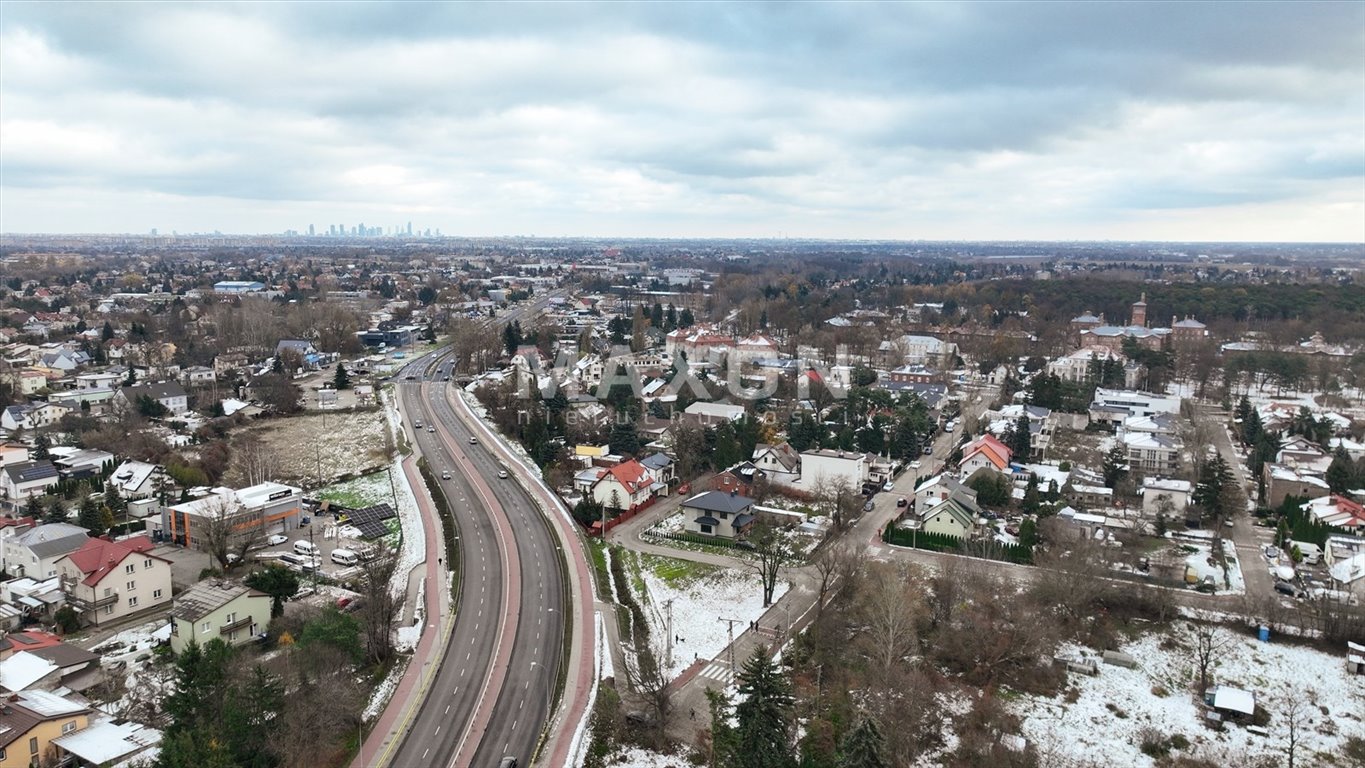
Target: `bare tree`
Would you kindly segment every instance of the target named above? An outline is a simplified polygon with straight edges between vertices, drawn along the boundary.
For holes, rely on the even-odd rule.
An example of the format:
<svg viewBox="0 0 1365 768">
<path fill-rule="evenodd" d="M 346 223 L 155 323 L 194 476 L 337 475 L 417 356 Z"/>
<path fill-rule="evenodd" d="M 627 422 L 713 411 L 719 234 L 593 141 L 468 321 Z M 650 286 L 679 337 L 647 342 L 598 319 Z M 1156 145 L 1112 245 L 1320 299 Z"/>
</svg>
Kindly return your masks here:
<svg viewBox="0 0 1365 768">
<path fill-rule="evenodd" d="M 365 650 L 368 660 L 374 663 L 382 663 L 391 657 L 394 651 L 393 638 L 395 621 L 398 615 L 400 604 L 391 585 L 397 566 L 396 558 L 388 554 L 362 561 L 361 568 L 362 578 L 360 615 L 365 641 Z M 428 617 L 429 622 L 435 617 Z"/>
<path fill-rule="evenodd" d="M 242 562 L 250 550 L 259 544 L 263 535 L 264 520 L 260 512 L 247 512 L 234 496 L 215 495 L 202 501 L 195 531 L 199 548 L 209 553 L 223 570 L 227 570 L 236 562 Z"/>
<path fill-rule="evenodd" d="M 644 699 L 653 711 L 654 718 L 652 729 L 659 745 L 664 742 L 668 718 L 671 712 L 672 698 L 670 687 L 670 672 L 663 652 L 655 643 L 647 639 L 638 643 L 634 652 L 625 652 L 625 678 L 631 690 Z"/>
<path fill-rule="evenodd" d="M 272 480 L 279 465 L 279 455 L 254 432 L 246 432 L 233 442 L 233 452 L 236 457 L 236 465 L 246 485 L 256 485 Z"/>
<path fill-rule="evenodd" d="M 923 590 L 911 587 L 919 580 L 911 567 L 884 565 L 878 565 L 869 569 L 868 580 L 860 596 L 858 615 L 866 629 L 859 634 L 859 639 L 884 675 L 900 662 L 915 652 L 918 647 L 918 626 L 924 613 Z"/>
<path fill-rule="evenodd" d="M 754 526 L 750 533 L 748 541 L 753 545 L 752 558 L 747 565 L 759 576 L 762 586 L 764 607 L 771 605 L 780 571 L 795 561 L 796 555 L 788 539 L 779 531 L 768 523 L 759 523 Z"/>
<path fill-rule="evenodd" d="M 1282 718 L 1284 729 L 1284 748 L 1287 759 L 1287 768 L 1295 768 L 1296 752 L 1303 735 L 1303 731 L 1311 724 L 1311 707 L 1300 696 L 1290 694 L 1288 702 L 1282 713 Z"/>
<path fill-rule="evenodd" d="M 815 498 L 821 503 L 833 520 L 836 531 L 843 531 L 861 509 L 864 502 L 859 490 L 854 488 L 846 477 L 821 475 L 813 488 Z"/>
<path fill-rule="evenodd" d="M 1218 662 L 1219 657 L 1232 641 L 1220 627 L 1212 625 L 1196 625 L 1193 631 L 1195 646 L 1195 659 L 1199 685 L 1198 694 L 1202 696 L 1210 683 L 1210 674 Z"/>
<path fill-rule="evenodd" d="M 822 614 L 826 603 L 833 589 L 837 585 L 842 587 L 850 577 L 850 571 L 857 571 L 859 558 L 851 545 L 845 542 L 829 540 L 818 549 L 811 562 L 817 577 L 817 616 Z"/>
</svg>

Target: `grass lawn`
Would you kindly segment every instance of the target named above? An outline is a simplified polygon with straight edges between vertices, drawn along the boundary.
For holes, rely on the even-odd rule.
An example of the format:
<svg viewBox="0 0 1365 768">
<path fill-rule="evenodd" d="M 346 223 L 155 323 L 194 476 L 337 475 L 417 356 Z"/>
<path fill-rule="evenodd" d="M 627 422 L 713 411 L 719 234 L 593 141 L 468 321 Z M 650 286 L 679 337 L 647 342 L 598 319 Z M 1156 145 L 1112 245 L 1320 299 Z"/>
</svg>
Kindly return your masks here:
<svg viewBox="0 0 1365 768">
<path fill-rule="evenodd" d="M 723 570 L 717 566 L 680 559 L 662 557 L 646 554 L 639 554 L 640 565 L 648 569 L 671 587 L 682 588 Z"/>
</svg>

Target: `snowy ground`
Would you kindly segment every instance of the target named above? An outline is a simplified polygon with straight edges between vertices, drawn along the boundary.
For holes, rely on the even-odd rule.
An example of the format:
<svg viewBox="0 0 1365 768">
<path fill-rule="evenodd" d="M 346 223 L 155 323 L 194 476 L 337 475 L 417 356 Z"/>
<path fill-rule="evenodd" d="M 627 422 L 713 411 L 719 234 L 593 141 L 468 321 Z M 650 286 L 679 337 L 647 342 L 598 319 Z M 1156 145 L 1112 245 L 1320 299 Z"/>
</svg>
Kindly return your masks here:
<svg viewBox="0 0 1365 768">
<path fill-rule="evenodd" d="M 760 620 L 765 612 L 759 580 L 755 574 L 711 567 L 698 567 L 694 578 L 683 577 L 666 580 L 658 574 L 667 570 L 674 561 L 668 558 L 644 557 L 639 569 L 648 593 L 640 601 L 651 623 L 651 636 L 661 642 L 667 635 L 667 615 L 663 604 L 672 599 L 672 633 L 680 640 L 674 644 L 673 663 L 670 668 L 670 677 L 676 677 L 697 659 L 707 660 L 720 655 L 729 644 L 728 624 L 719 618 L 737 619 L 736 634 L 746 628 L 749 622 Z M 774 602 L 786 593 L 789 584 L 780 581 L 774 594 Z"/>
<path fill-rule="evenodd" d="M 668 756 L 634 747 L 630 747 L 606 759 L 606 765 L 621 768 L 691 768 L 692 764 L 682 756 Z"/>
<path fill-rule="evenodd" d="M 400 598 L 407 585 L 409 572 L 425 560 L 425 534 L 415 496 L 401 465 L 401 459 L 394 459 L 389 471 L 377 472 L 324 488 L 319 494 L 320 498 L 333 500 L 348 506 L 363 506 L 384 503 L 393 504 L 396 493 L 398 518 L 402 532 L 399 559 L 391 586 L 395 596 Z"/>
<path fill-rule="evenodd" d="M 1151 633 L 1121 648 L 1139 662 L 1135 670 L 1101 664 L 1099 676 L 1070 675 L 1070 683 L 1080 694 L 1074 702 L 1067 704 L 1065 694 L 1051 700 L 1026 695 L 1013 701 L 1014 711 L 1023 718 L 1023 734 L 1044 754 L 1085 765 L 1147 767 L 1155 763 L 1139 750 L 1140 733 L 1151 727 L 1166 737 L 1181 733 L 1191 744 L 1179 753 L 1207 759 L 1218 765 L 1245 765 L 1262 756 L 1282 756 L 1287 732 L 1285 708 L 1297 700 L 1305 704 L 1299 735 L 1298 765 L 1324 765 L 1318 753 L 1336 754 L 1348 736 L 1365 736 L 1365 686 L 1345 673 L 1344 654 L 1337 656 L 1280 643 L 1263 644 L 1250 637 L 1222 630 L 1229 642 L 1212 674 L 1215 685 L 1225 684 L 1255 692 L 1258 707 L 1269 711 L 1268 736 L 1258 736 L 1235 724 L 1218 733 L 1201 726 L 1202 708 L 1197 706 L 1190 684 L 1196 674 L 1189 624 L 1176 624 L 1175 636 L 1184 647 L 1160 648 L 1165 634 Z M 1095 657 L 1094 651 L 1071 648 L 1067 652 Z"/>
<path fill-rule="evenodd" d="M 1245 587 L 1241 567 L 1234 547 L 1230 546 L 1225 547 L 1228 568 L 1227 579 L 1230 584 L 1225 582 L 1223 568 L 1212 554 L 1212 548 L 1193 545 L 1185 545 L 1195 547 L 1198 551 L 1188 554 L 1184 559 L 1185 564 L 1192 570 L 1200 583 L 1209 575 L 1213 578 L 1218 594 L 1245 594 Z"/>
<path fill-rule="evenodd" d="M 171 669 L 164 667 L 158 667 L 150 664 L 152 649 L 170 639 L 170 624 L 164 619 L 159 619 L 123 630 L 91 647 L 90 651 L 102 655 L 101 664 L 107 675 L 122 675 L 124 679 L 124 693 L 116 700 L 104 703 L 103 710 L 116 716 L 126 716 L 132 719 L 147 718 L 149 707 L 157 707 L 171 685 Z"/>
</svg>

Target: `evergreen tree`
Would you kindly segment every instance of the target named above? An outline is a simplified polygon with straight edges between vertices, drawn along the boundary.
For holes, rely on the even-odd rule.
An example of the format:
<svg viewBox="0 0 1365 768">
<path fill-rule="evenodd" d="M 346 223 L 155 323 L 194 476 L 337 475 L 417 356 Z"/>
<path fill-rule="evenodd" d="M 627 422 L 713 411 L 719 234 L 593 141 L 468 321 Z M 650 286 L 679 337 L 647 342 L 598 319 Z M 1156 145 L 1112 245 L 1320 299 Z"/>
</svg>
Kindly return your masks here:
<svg viewBox="0 0 1365 768">
<path fill-rule="evenodd" d="M 78 515 L 78 525 L 88 530 L 91 536 L 100 536 L 107 530 L 104 524 L 104 516 L 102 511 L 92 495 L 87 495 L 80 504 Z"/>
<path fill-rule="evenodd" d="M 1324 478 L 1333 493 L 1344 493 L 1355 488 L 1357 482 L 1355 465 L 1342 445 L 1338 445 L 1334 452 L 1332 461 L 1326 471 Z"/>
<path fill-rule="evenodd" d="M 344 365 L 339 361 L 336 367 L 333 384 L 337 390 L 345 390 L 350 388 L 349 374 Z"/>
<path fill-rule="evenodd" d="M 1021 523 L 1019 529 L 1019 542 L 1020 546 L 1025 547 L 1031 550 L 1038 544 L 1038 538 L 1037 524 L 1030 518 L 1026 518 Z"/>
<path fill-rule="evenodd" d="M 126 376 L 124 382 L 124 386 L 131 386 L 135 385 L 137 381 L 137 377 L 135 369 L 130 366 L 127 370 Z M 278 358 L 275 362 L 276 366 L 280 366 Z"/>
<path fill-rule="evenodd" d="M 104 342 L 112 341 L 115 337 L 115 333 L 110 321 L 106 320 L 103 326 L 101 334 L 101 340 Z"/>
<path fill-rule="evenodd" d="M 664 324 L 664 313 L 661 303 L 655 302 L 652 307 L 650 313 L 650 326 L 657 328 L 662 328 Z"/>
<path fill-rule="evenodd" d="M 35 495 L 30 497 L 24 508 L 25 515 L 32 518 L 36 521 L 42 520 L 45 516 L 46 508 L 43 501 L 43 497 L 39 495 Z"/>
<path fill-rule="evenodd" d="M 1011 450 L 1014 457 L 1020 461 L 1027 461 L 1031 455 L 1031 425 L 1027 414 L 1022 414 L 1013 426 L 1008 437 L 1008 446 Z"/>
<path fill-rule="evenodd" d="M 639 453 L 640 449 L 639 437 L 633 422 L 625 418 L 617 418 L 614 422 L 609 437 L 610 450 L 615 454 L 633 456 Z"/>
<path fill-rule="evenodd" d="M 1027 514 L 1036 514 L 1041 504 L 1041 495 L 1038 488 L 1036 476 L 1030 476 L 1021 504 L 1021 511 Z"/>
<path fill-rule="evenodd" d="M 285 601 L 297 594 L 299 587 L 298 577 L 294 572 L 276 563 L 270 563 L 265 567 L 250 574 L 244 580 L 245 585 L 271 596 L 271 618 L 277 618 L 283 614 Z"/>
<path fill-rule="evenodd" d="M 51 443 L 49 436 L 45 433 L 39 433 L 35 438 L 32 456 L 34 461 L 51 459 L 50 447 Z"/>
<path fill-rule="evenodd" d="M 1247 395 L 1244 394 L 1238 402 L 1234 415 L 1236 420 L 1241 424 L 1245 424 L 1253 410 Z"/>
<path fill-rule="evenodd" d="M 790 683 L 775 663 L 768 658 L 764 648 L 758 647 L 737 674 L 739 701 L 735 706 L 734 751 L 727 763 L 738 768 L 793 768 L 795 764 L 791 748 L 794 699 Z"/>
<path fill-rule="evenodd" d="M 888 768 L 889 764 L 884 757 L 885 749 L 885 741 L 875 721 L 870 717 L 862 720 L 844 739 L 841 745 L 838 768 Z"/>
<path fill-rule="evenodd" d="M 1220 453 L 1213 458 L 1207 461 L 1202 465 L 1197 483 L 1191 500 L 1203 510 L 1205 519 L 1222 519 L 1236 510 L 1227 508 L 1231 489 L 1235 490 L 1236 482 L 1229 467 Z"/>
<path fill-rule="evenodd" d="M 692 312 L 688 307 L 681 310 L 678 319 L 677 324 L 679 328 L 688 328 L 695 324 L 695 319 Z"/>
<path fill-rule="evenodd" d="M 1045 498 L 1049 503 L 1057 502 L 1060 498 L 1060 493 L 1056 479 L 1050 479 Z"/>
<path fill-rule="evenodd" d="M 51 523 L 64 523 L 68 522 L 67 510 L 64 501 L 59 497 L 53 497 L 49 502 L 44 518 L 44 522 Z"/>
<path fill-rule="evenodd" d="M 1114 488 L 1119 481 L 1126 477 L 1129 471 L 1128 457 L 1123 442 L 1116 442 L 1104 458 L 1102 467 L 1105 483 L 1109 488 Z"/>
</svg>

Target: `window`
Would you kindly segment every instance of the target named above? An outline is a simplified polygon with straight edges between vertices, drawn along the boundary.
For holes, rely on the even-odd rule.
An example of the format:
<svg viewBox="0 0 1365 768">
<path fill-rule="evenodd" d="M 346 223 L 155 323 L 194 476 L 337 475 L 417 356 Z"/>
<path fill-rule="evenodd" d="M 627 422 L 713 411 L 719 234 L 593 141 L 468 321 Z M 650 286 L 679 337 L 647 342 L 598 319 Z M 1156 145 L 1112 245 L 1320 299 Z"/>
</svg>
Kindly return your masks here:
<svg viewBox="0 0 1365 768">
<path fill-rule="evenodd" d="M 150 559 L 145 559 L 143 564 L 144 569 L 149 569 L 153 567 L 153 561 Z"/>
<path fill-rule="evenodd" d="M 29 750 L 31 755 L 36 755 L 38 752 L 38 741 L 37 737 L 31 737 L 29 740 Z"/>
<path fill-rule="evenodd" d="M 135 585 L 135 581 L 127 581 L 126 584 L 126 591 L 132 591 L 136 589 Z"/>
<path fill-rule="evenodd" d="M 65 734 L 70 733 L 76 730 L 77 726 L 76 721 L 71 721 L 62 724 L 62 733 Z"/>
<path fill-rule="evenodd" d="M 138 603 L 138 598 L 134 596 L 135 597 L 129 597 L 127 601 L 128 607 L 131 608 L 136 607 Z"/>
<path fill-rule="evenodd" d="M 112 595 L 112 587 L 105 587 L 103 590 L 103 596 L 106 597 Z"/>
<path fill-rule="evenodd" d="M 162 590 L 158 589 L 159 590 L 154 590 L 153 597 L 154 600 L 160 599 L 162 595 Z"/>
<path fill-rule="evenodd" d="M 103 608 L 103 613 L 106 615 L 112 615 L 114 612 L 115 605 L 108 605 Z"/>
<path fill-rule="evenodd" d="M 225 625 L 229 625 L 235 622 L 236 618 L 236 612 L 230 612 L 226 617 L 224 623 Z"/>
<path fill-rule="evenodd" d="M 206 633 L 210 632 L 212 627 L 211 626 L 211 622 L 203 622 L 201 626 L 201 632 Z"/>
<path fill-rule="evenodd" d="M 708 524 L 701 524 L 700 529 L 702 533 L 708 534 L 712 533 L 712 526 Z"/>
<path fill-rule="evenodd" d="M 128 564 L 125 568 L 125 574 L 131 574 L 135 572 L 135 564 Z"/>
</svg>

